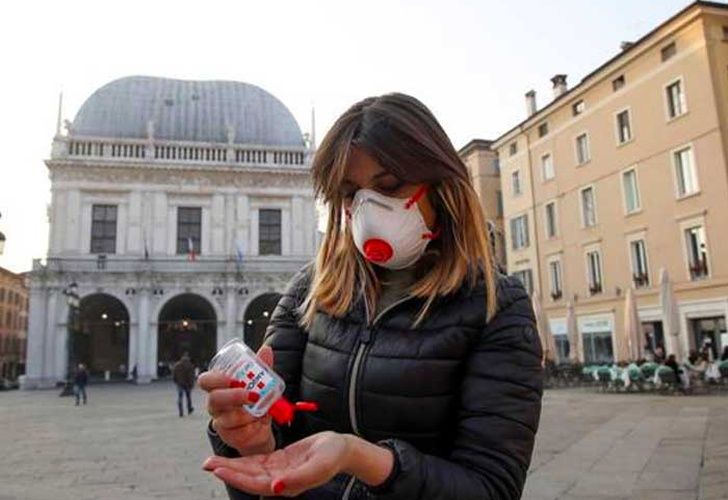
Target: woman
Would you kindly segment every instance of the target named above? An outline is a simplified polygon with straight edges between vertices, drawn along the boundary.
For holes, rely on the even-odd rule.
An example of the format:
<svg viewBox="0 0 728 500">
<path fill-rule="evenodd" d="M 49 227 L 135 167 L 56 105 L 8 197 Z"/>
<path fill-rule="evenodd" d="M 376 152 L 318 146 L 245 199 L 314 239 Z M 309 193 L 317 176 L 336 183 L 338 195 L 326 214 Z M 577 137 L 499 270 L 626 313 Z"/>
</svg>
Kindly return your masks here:
<svg viewBox="0 0 728 500">
<path fill-rule="evenodd" d="M 357 102 L 337 120 L 317 151 L 312 167 L 315 192 L 328 204 L 328 227 L 316 260 L 293 279 L 274 312 L 259 357 L 272 366 L 287 381 L 286 396 L 292 400 L 317 401 L 319 412 L 299 415 L 291 428 L 272 425 L 269 418 L 254 419 L 239 407 L 257 398 L 242 389 L 227 389 L 229 381 L 218 373 L 202 374 L 199 385 L 208 392 L 209 433 L 216 454 L 202 466 L 224 481 L 233 500 L 274 494 L 308 499 L 454 499 L 520 498 L 539 420 L 542 385 L 541 349 L 529 297 L 518 280 L 495 273 L 485 222 L 467 170 L 436 119 L 420 101 L 402 94 L 390 94 Z"/>
</svg>

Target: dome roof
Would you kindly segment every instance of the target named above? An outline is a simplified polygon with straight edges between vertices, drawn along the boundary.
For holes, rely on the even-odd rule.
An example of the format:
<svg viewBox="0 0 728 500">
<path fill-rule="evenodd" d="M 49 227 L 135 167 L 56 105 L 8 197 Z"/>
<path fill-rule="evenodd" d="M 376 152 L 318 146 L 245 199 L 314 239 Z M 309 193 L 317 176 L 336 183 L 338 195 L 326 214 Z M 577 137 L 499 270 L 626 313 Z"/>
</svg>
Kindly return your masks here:
<svg viewBox="0 0 728 500">
<path fill-rule="evenodd" d="M 304 146 L 300 128 L 292 114 L 284 104 L 272 95 L 259 87 L 247 83 L 226 81 L 189 81 L 143 76 L 131 76 L 112 81 L 100 88 L 87 99 L 78 112 L 71 127 L 71 135 L 120 138 L 148 138 L 149 122 L 153 122 L 153 136 L 158 139 L 227 143 L 234 132 L 233 143 L 278 146 Z"/>
</svg>

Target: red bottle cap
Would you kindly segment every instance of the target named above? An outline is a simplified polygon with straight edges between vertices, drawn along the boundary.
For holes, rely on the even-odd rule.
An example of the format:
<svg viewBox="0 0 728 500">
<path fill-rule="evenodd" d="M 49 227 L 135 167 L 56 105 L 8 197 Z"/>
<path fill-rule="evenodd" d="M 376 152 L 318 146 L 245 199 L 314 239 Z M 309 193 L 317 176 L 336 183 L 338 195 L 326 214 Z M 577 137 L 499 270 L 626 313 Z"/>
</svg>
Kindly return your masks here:
<svg viewBox="0 0 728 500">
<path fill-rule="evenodd" d="M 365 257 L 372 262 L 379 263 L 385 262 L 393 256 L 393 250 L 390 244 L 381 239 L 369 239 L 364 243 L 363 248 Z"/>
<path fill-rule="evenodd" d="M 316 402 L 298 402 L 294 404 L 289 401 L 285 398 L 281 397 L 272 405 L 268 411 L 269 414 L 278 425 L 290 425 L 294 418 L 296 411 L 314 412 L 319 410 Z"/>
</svg>

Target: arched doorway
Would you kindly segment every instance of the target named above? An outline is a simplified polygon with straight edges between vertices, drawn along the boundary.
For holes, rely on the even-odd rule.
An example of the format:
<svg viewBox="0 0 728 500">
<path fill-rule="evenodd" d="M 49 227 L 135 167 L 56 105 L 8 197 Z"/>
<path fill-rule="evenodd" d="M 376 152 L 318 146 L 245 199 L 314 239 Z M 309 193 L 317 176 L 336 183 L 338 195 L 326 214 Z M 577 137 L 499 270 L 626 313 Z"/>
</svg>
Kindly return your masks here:
<svg viewBox="0 0 728 500">
<path fill-rule="evenodd" d="M 157 351 L 158 355 L 157 376 L 163 378 L 171 375 L 171 368 L 187 351 L 193 364 L 201 370 L 206 369 L 208 363 L 215 353 L 217 332 L 217 319 L 213 306 L 204 298 L 196 294 L 188 293 L 174 297 L 166 303 L 160 312 L 158 322 Z"/>
<path fill-rule="evenodd" d="M 270 316 L 280 300 L 281 295 L 277 293 L 266 293 L 255 298 L 247 307 L 244 318 L 244 342 L 252 349 L 257 352 L 262 343 L 266 329 L 269 323 Z"/>
<path fill-rule="evenodd" d="M 107 294 L 97 293 L 83 298 L 80 303 L 77 327 L 72 328 L 70 340 L 72 366 L 83 362 L 87 367 L 91 376 L 104 377 L 107 371 L 112 378 L 126 378 L 127 371 L 129 336 L 129 316 L 127 308 L 119 299 Z"/>
</svg>

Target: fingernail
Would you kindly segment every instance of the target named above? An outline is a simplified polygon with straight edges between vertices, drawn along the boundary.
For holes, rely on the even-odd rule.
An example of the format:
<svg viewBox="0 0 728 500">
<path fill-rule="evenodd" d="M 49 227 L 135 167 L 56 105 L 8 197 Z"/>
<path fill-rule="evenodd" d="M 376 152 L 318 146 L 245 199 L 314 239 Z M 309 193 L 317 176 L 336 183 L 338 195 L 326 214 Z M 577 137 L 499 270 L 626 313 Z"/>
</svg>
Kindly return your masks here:
<svg viewBox="0 0 728 500">
<path fill-rule="evenodd" d="M 282 492 L 285 488 L 285 483 L 281 480 L 275 480 L 272 485 L 272 489 L 274 494 L 278 494 Z"/>
<path fill-rule="evenodd" d="M 248 400 L 254 403 L 256 402 L 260 399 L 260 395 L 259 394 L 255 392 L 252 392 L 248 394 Z"/>
<path fill-rule="evenodd" d="M 207 470 L 208 471 L 214 468 L 210 465 L 214 462 L 213 461 L 211 458 L 208 458 L 203 464 L 202 466 L 203 470 Z"/>
</svg>

